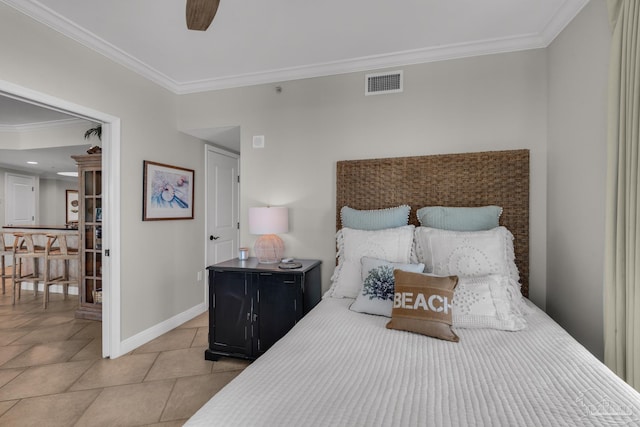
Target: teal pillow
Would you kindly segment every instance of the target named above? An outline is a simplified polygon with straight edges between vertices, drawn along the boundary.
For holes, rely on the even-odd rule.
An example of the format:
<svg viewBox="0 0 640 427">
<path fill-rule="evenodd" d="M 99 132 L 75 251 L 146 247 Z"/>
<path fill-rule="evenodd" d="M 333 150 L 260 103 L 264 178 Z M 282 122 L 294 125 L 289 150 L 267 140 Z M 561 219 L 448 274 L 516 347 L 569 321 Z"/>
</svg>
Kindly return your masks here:
<svg viewBox="0 0 640 427">
<path fill-rule="evenodd" d="M 397 207 L 374 210 L 357 210 L 344 205 L 341 210 L 341 217 L 342 227 L 363 230 L 376 230 L 399 227 L 408 225 L 410 209 L 409 205 L 402 205 Z"/>
<path fill-rule="evenodd" d="M 427 227 L 445 230 L 458 231 L 480 231 L 489 230 L 499 226 L 499 219 L 502 212 L 502 208 L 498 206 L 468 207 L 450 207 L 434 206 L 432 207 L 424 207 L 417 210 L 417 217 L 421 225 Z"/>
</svg>

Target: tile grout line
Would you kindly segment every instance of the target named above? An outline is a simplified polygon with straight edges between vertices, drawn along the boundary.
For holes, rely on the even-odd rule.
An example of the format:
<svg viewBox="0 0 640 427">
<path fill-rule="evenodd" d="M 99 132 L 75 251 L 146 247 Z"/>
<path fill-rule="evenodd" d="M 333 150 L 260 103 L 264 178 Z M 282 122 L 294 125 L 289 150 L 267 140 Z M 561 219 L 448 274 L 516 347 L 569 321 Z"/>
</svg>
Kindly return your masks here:
<svg viewBox="0 0 640 427">
<path fill-rule="evenodd" d="M 13 382 L 19 377 L 25 373 L 28 369 L 29 368 L 10 368 L 13 369 L 22 369 L 22 372 L 21 372 L 1 387 L 0 386 L 0 390 L 6 387 Z M 0 402 L 14 400 L 16 399 L 8 399 L 6 400 L 0 400 Z M 21 400 L 23 398 L 18 398 L 18 400 Z"/>
<path fill-rule="evenodd" d="M 0 421 L 2 421 L 2 417 L 6 414 L 19 403 L 22 399 L 16 399 L 12 405 L 8 408 L 1 414 L 0 415 Z"/>
<path fill-rule="evenodd" d="M 157 352 L 155 357 L 153 361 L 150 365 L 141 382 L 139 383 L 143 383 L 147 381 L 146 380 L 153 367 L 157 361 L 161 353 L 162 352 Z"/>
<path fill-rule="evenodd" d="M 172 386 L 170 391 L 167 396 L 167 398 L 164 403 L 162 410 L 158 419 L 157 422 L 158 423 L 162 422 L 162 418 L 165 412 L 168 403 L 171 398 L 172 395 L 177 383 L 178 379 L 179 378 L 175 378 L 174 377 Z"/>
<path fill-rule="evenodd" d="M 83 417 L 88 410 L 98 399 L 105 389 L 103 388 L 99 389 L 94 389 L 96 390 L 100 390 L 100 391 L 96 393 L 96 397 L 91 401 L 73 423 L 73 426 L 76 426 L 78 423 Z"/>
<path fill-rule="evenodd" d="M 74 392 L 70 388 L 77 383 L 81 377 L 85 375 L 92 367 L 98 363 L 98 360 L 94 360 L 91 364 L 89 364 L 87 368 L 65 389 L 62 393 Z M 75 361 L 68 360 L 67 361 L 63 363 L 75 363 L 73 362 Z M 83 362 L 81 361 L 76 361 L 74 362 Z"/>
<path fill-rule="evenodd" d="M 20 356 L 34 347 L 37 344 L 17 344 L 17 345 L 13 346 L 15 345 L 3 346 L 4 347 L 14 347 L 18 345 L 23 345 L 27 345 L 28 347 L 24 349 L 24 350 L 7 360 L 1 365 L 0 366 L 0 370 L 9 369 L 16 369 L 14 368 L 8 367 L 5 368 L 4 365 L 11 362 L 11 361 Z M 21 368 L 19 367 L 15 367 L 17 368 Z"/>
<path fill-rule="evenodd" d="M 197 337 L 198 333 L 198 327 L 194 327 L 196 328 L 184 328 L 187 329 L 195 329 L 193 338 L 192 339 L 189 345 L 189 348 L 192 348 L 195 341 Z"/>
</svg>

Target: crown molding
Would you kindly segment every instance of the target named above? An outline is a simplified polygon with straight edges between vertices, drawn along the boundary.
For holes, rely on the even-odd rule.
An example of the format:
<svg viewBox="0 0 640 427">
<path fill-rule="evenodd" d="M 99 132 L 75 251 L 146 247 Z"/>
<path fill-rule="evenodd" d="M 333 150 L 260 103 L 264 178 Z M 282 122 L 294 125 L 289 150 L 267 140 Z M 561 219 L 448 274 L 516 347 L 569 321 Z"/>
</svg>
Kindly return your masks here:
<svg viewBox="0 0 640 427">
<path fill-rule="evenodd" d="M 559 5 L 557 11 L 547 24 L 541 34 L 542 39 L 545 47 L 549 46 L 553 41 L 562 31 L 577 15 L 589 2 L 589 0 L 566 0 Z"/>
<path fill-rule="evenodd" d="M 61 127 L 73 126 L 83 124 L 87 124 L 86 120 L 78 118 L 73 118 L 69 119 L 65 119 L 32 123 L 30 123 L 15 125 L 0 124 L 0 132 L 18 132 L 16 133 L 24 132 Z"/>
<path fill-rule="evenodd" d="M 546 48 L 590 0 L 565 0 L 558 7 L 558 11 L 550 20 L 541 33 L 508 38 L 484 40 L 474 42 L 448 45 L 345 60 L 238 75 L 191 81 L 180 82 L 173 79 L 83 28 L 35 0 L 0 0 L 23 13 L 155 83 L 176 94 L 184 94 L 310 78 L 364 71 L 484 55 L 542 48 Z"/>
<path fill-rule="evenodd" d="M 536 35 L 472 42 L 405 51 L 388 54 L 363 57 L 348 60 L 309 65 L 242 75 L 217 78 L 181 83 L 178 94 L 196 93 L 205 91 L 247 86 L 318 77 L 365 71 L 462 58 L 540 48 L 545 47 L 542 38 Z"/>
<path fill-rule="evenodd" d="M 177 94 L 180 84 L 170 78 L 161 72 L 148 65 L 103 39 L 99 37 L 35 0 L 0 0 L 1 1 L 37 21 L 68 37 L 86 47 L 129 69 L 159 85 Z"/>
</svg>

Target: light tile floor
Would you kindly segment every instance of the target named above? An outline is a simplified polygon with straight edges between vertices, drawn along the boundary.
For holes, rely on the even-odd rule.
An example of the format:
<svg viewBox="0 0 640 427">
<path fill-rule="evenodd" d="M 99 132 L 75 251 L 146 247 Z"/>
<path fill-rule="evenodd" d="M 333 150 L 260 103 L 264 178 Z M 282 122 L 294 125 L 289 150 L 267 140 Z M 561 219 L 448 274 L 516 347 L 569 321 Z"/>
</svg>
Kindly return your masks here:
<svg viewBox="0 0 640 427">
<path fill-rule="evenodd" d="M 244 361 L 224 358 L 216 363 L 204 360 L 208 329 L 207 312 L 124 356 L 113 360 L 101 358 L 101 322 L 73 318 L 78 299 L 71 295 L 67 300 L 53 293 L 48 310 L 42 309 L 42 291 L 36 299 L 31 291 L 23 291 L 22 297 L 14 307 L 11 303 L 10 287 L 7 282 L 7 293 L 0 296 L 0 426 L 180 426 L 220 389 L 238 375 L 249 363 Z"/>
</svg>

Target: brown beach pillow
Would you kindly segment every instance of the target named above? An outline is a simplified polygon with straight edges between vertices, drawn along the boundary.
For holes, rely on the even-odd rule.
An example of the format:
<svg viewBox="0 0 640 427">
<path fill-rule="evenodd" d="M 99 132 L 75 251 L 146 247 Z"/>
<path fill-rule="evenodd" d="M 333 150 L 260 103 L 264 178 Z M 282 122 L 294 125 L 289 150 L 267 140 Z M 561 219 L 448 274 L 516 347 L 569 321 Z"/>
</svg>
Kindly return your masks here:
<svg viewBox="0 0 640 427">
<path fill-rule="evenodd" d="M 394 270 L 395 283 L 394 298 L 391 321 L 387 323 L 386 328 L 413 332 L 449 341 L 458 342 L 460 338 L 451 330 L 452 320 L 452 302 L 455 288 L 458 282 L 458 276 L 449 276 L 441 277 L 420 273 L 407 272 L 400 270 Z"/>
</svg>

